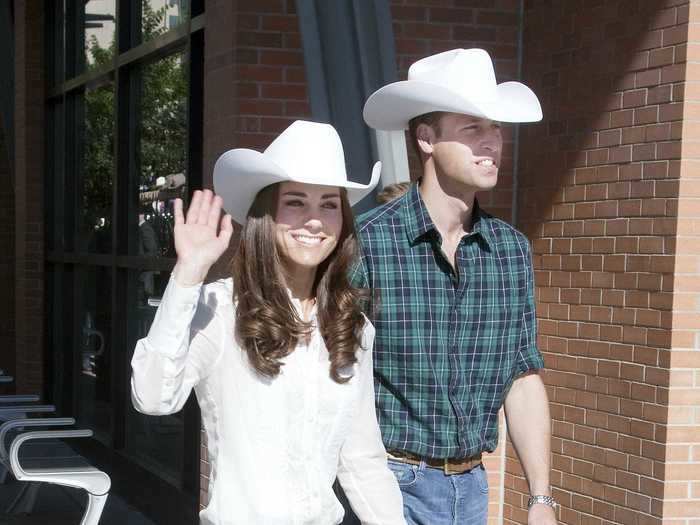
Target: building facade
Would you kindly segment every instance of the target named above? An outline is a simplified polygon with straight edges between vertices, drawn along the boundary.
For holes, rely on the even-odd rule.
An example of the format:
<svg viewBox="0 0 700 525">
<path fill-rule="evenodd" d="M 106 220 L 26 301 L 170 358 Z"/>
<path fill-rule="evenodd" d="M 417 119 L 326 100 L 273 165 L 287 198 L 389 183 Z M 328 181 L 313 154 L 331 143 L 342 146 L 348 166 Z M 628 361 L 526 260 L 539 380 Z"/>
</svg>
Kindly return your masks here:
<svg viewBox="0 0 700 525">
<path fill-rule="evenodd" d="M 96 434 L 80 451 L 112 474 L 114 490 L 158 523 L 192 523 L 205 498 L 209 472 L 196 403 L 192 398 L 181 414 L 155 418 L 135 413 L 129 398 L 129 363 L 136 340 L 145 335 L 173 264 L 171 199 L 211 185 L 213 163 L 222 152 L 233 147 L 263 148 L 295 118 L 334 123 L 343 139 L 351 178 L 364 183 L 375 159 L 385 164 L 384 184 L 416 176 L 415 159 L 402 134 L 376 134 L 361 119 L 362 103 L 376 87 L 405 77 L 408 66 L 420 57 L 452 48 L 482 47 L 494 57 L 499 81 L 521 79 L 539 94 L 545 117 L 542 123 L 505 128 L 506 150 L 497 189 L 479 197 L 483 207 L 523 230 L 532 241 L 536 274 L 539 340 L 548 370 L 544 373 L 553 415 L 553 491 L 561 505 L 560 522 L 575 525 L 700 524 L 700 125 L 700 1 L 662 0 L 370 0 L 359 2 L 308 0 L 17 0 L 0 5 L 0 58 L 3 66 L 0 142 L 0 237 L 4 249 L 1 257 L 0 367 L 17 379 L 4 393 L 37 392 Z M 504 426 L 500 448 L 486 460 L 491 488 L 490 523 L 526 523 L 527 485 Z M 226 274 L 225 259 L 214 272 Z"/>
</svg>

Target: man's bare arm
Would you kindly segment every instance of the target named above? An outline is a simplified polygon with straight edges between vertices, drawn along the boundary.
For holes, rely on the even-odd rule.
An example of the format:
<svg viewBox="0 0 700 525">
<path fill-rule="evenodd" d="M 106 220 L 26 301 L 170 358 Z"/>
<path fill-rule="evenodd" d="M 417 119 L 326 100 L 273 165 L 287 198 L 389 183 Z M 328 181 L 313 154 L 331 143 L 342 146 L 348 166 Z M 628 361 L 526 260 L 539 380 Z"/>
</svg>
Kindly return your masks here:
<svg viewBox="0 0 700 525">
<path fill-rule="evenodd" d="M 504 408 L 511 440 L 522 465 L 530 488 L 531 495 L 551 495 L 550 477 L 551 461 L 551 421 L 547 394 L 541 378 L 537 373 L 531 372 L 522 375 L 514 381 L 506 398 Z M 556 524 L 554 509 L 542 504 L 536 504 L 529 510 L 529 524 Z"/>
</svg>

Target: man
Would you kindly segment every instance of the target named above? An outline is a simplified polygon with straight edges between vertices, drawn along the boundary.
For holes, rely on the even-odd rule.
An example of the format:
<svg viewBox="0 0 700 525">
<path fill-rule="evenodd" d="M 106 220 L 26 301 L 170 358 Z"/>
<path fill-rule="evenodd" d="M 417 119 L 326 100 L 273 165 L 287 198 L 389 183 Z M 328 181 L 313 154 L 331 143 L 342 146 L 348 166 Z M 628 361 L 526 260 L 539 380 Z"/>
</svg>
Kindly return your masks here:
<svg viewBox="0 0 700 525">
<path fill-rule="evenodd" d="M 141 206 L 138 216 L 138 254 L 141 256 L 158 257 L 159 253 L 159 246 L 158 237 L 149 215 L 155 214 L 150 202 Z M 142 304 L 147 304 L 148 298 L 155 294 L 155 272 L 150 270 L 142 271 L 139 275 L 139 279 L 142 285 L 139 290 Z"/>
<path fill-rule="evenodd" d="M 365 104 L 364 118 L 371 127 L 386 130 L 409 130 L 422 164 L 422 177 L 405 195 L 361 216 L 357 223 L 363 253 L 354 282 L 375 291 L 370 311 L 377 332 L 374 353 L 377 412 L 390 466 L 401 486 L 407 523 L 417 525 L 486 524 L 489 488 L 481 460 L 482 453 L 493 451 L 498 441 L 498 411 L 504 405 L 510 435 L 530 486 L 529 524 L 556 524 L 550 481 L 550 419 L 547 395 L 537 370 L 544 366 L 537 348 L 533 274 L 529 243 L 516 229 L 480 209 L 474 194 L 495 187 L 502 153 L 501 122 L 528 122 L 541 120 L 541 109 L 535 93 L 519 82 L 496 83 L 492 62 L 486 51 L 457 49 L 422 59 L 411 66 L 407 81 L 393 83 L 375 92 Z"/>
</svg>

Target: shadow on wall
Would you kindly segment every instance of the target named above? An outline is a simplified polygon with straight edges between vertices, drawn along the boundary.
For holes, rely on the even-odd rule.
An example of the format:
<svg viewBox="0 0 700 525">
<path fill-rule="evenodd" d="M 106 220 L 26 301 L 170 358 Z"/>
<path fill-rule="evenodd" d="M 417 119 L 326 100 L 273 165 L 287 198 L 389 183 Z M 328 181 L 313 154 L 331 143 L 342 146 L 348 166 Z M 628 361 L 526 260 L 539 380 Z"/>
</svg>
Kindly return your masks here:
<svg viewBox="0 0 700 525">
<path fill-rule="evenodd" d="M 685 71 L 688 5 L 670 1 L 604 0 L 585 2 L 526 1 L 523 79 L 540 97 L 545 120 L 521 127 L 518 227 L 532 240 L 537 285 L 538 341 L 548 367 L 545 377 L 553 416 L 553 491 L 562 504 L 560 521 L 576 524 L 593 516 L 621 523 L 661 523 L 665 448 L 671 329 L 671 300 L 681 142 L 682 94 Z M 510 461 L 506 481 L 506 519 L 525 524 L 528 515 L 521 509 L 528 489 L 518 465 Z"/>
<path fill-rule="evenodd" d="M 663 104 L 680 101 L 679 90 L 672 85 L 683 80 L 684 68 L 673 46 L 686 40 L 687 30 L 672 40 L 661 27 L 667 1 L 646 1 L 610 0 L 585 8 L 573 3 L 530 2 L 526 11 L 524 47 L 524 81 L 540 96 L 545 119 L 540 123 L 524 125 L 521 129 L 520 166 L 520 226 L 530 238 L 543 237 L 542 225 L 548 221 L 619 217 L 624 209 L 613 212 L 604 203 L 618 199 L 652 197 L 652 194 L 616 193 L 611 185 L 617 182 L 659 178 L 658 171 L 642 173 L 641 167 L 651 161 L 680 158 L 680 131 L 672 136 L 670 120 L 682 118 L 680 113 L 666 116 Z M 590 206 L 575 206 L 578 202 L 597 203 Z M 592 186 L 607 183 L 608 191 Z M 668 128 L 666 135 L 661 128 Z"/>
</svg>

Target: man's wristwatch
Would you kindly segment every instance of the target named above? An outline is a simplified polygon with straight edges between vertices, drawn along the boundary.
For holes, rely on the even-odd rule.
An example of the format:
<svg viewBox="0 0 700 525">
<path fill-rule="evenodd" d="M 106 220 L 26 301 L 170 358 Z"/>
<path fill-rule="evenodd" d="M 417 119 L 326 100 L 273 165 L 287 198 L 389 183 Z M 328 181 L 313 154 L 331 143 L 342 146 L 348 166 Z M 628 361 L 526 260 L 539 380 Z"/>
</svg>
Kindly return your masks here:
<svg viewBox="0 0 700 525">
<path fill-rule="evenodd" d="M 558 505 L 556 501 L 552 496 L 538 495 L 533 495 L 529 498 L 527 506 L 529 510 L 533 505 L 538 504 L 543 504 L 551 507 L 555 510 Z"/>
</svg>

